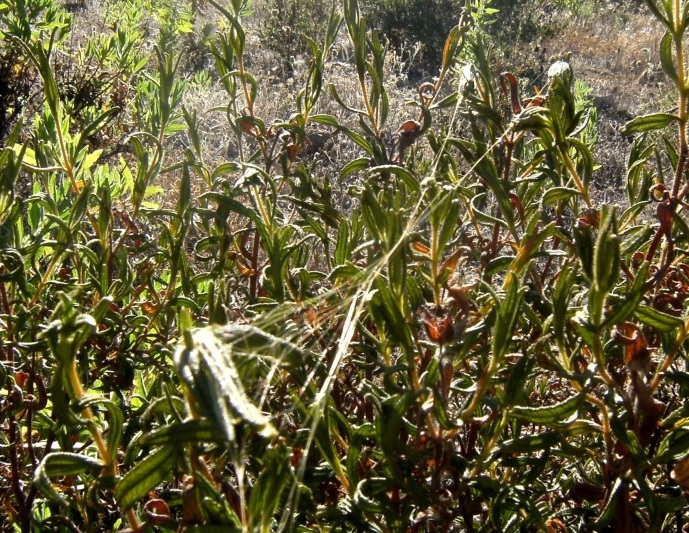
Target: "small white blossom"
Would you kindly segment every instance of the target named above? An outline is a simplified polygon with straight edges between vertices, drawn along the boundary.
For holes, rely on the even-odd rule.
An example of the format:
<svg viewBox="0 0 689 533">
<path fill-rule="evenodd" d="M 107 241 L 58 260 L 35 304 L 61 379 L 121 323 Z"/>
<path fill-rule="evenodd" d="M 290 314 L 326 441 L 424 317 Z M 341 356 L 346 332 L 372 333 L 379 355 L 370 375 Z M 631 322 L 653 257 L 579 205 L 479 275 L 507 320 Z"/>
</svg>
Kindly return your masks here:
<svg viewBox="0 0 689 533">
<path fill-rule="evenodd" d="M 570 65 L 568 62 L 560 60 L 553 63 L 548 70 L 548 78 L 552 81 L 555 77 L 560 77 L 569 82 L 572 78 L 572 70 Z"/>
<path fill-rule="evenodd" d="M 460 94 L 464 92 L 474 82 L 476 75 L 474 71 L 473 65 L 471 63 L 467 63 L 460 69 L 459 76 L 459 90 Z"/>
</svg>

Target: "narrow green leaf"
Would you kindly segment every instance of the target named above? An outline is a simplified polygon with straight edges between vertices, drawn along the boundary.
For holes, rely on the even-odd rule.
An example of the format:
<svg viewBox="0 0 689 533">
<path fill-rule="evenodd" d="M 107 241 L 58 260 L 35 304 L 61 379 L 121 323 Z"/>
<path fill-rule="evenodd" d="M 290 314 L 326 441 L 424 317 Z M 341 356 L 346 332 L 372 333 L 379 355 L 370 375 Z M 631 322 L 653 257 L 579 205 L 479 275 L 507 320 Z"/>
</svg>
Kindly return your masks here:
<svg viewBox="0 0 689 533">
<path fill-rule="evenodd" d="M 554 187 L 549 189 L 543 196 L 542 200 L 542 204 L 546 206 L 554 204 L 560 201 L 565 201 L 576 196 L 580 196 L 581 194 L 579 190 L 571 188 L 565 187 Z"/>
<path fill-rule="evenodd" d="M 68 224 L 71 232 L 77 230 L 83 219 L 87 209 L 91 194 L 93 191 L 93 185 L 89 182 L 82 188 L 70 209 L 70 216 Z"/>
<path fill-rule="evenodd" d="M 177 208 L 177 214 L 180 220 L 180 225 L 183 227 L 178 230 L 178 234 L 181 239 L 186 232 L 186 224 L 185 220 L 190 212 L 191 202 L 191 178 L 189 170 L 189 165 L 185 163 L 182 169 L 182 176 L 180 181 L 179 194 Z"/>
<path fill-rule="evenodd" d="M 252 489 L 249 504 L 249 513 L 250 531 L 270 532 L 273 518 L 280 503 L 281 496 L 287 486 L 294 482 L 289 463 L 289 455 L 283 444 L 268 449 L 264 454 L 262 460 L 262 469 Z"/>
<path fill-rule="evenodd" d="M 610 495 L 598 519 L 593 525 L 593 531 L 604 531 L 608 525 L 615 517 L 616 509 L 620 499 L 623 497 L 623 492 L 625 488 L 625 481 L 621 478 L 618 477 L 609 493 Z"/>
<path fill-rule="evenodd" d="M 64 366 L 61 364 L 53 374 L 50 389 L 50 396 L 54 411 L 57 421 L 67 426 L 85 425 L 87 420 L 77 415 L 72 408 L 69 401 L 69 396 L 64 392 L 71 390 L 69 382 L 65 377 Z"/>
<path fill-rule="evenodd" d="M 500 304 L 497 312 L 497 316 L 492 339 L 492 343 L 493 357 L 500 358 L 509 350 L 511 336 L 517 319 L 519 308 L 521 304 L 525 290 L 514 273 L 510 272 L 506 275 L 510 280 L 509 287 L 504 299 Z"/>
<path fill-rule="evenodd" d="M 592 325 L 589 319 L 588 313 L 584 309 L 580 309 L 573 315 L 572 321 L 575 326 L 577 332 L 585 343 L 590 347 L 594 346 L 596 341 L 595 340 L 596 336 L 599 335 L 599 327 Z"/>
<path fill-rule="evenodd" d="M 316 114 L 311 117 L 311 121 L 338 129 L 340 125 L 336 117 L 332 115 L 322 114 Z"/>
<path fill-rule="evenodd" d="M 221 164 L 215 168 L 211 175 L 211 179 L 213 180 L 224 175 L 241 171 L 242 169 L 241 165 L 235 162 L 228 162 Z"/>
<path fill-rule="evenodd" d="M 319 123 L 330 126 L 345 134 L 349 138 L 367 153 L 371 156 L 375 157 L 376 151 L 369 141 L 359 133 L 349 128 L 340 125 L 336 118 L 330 115 L 314 115 L 311 119 L 312 122 Z M 331 91 L 334 97 L 343 107 L 347 108 L 346 104 L 341 100 L 334 87 L 331 83 Z M 362 116 L 366 116 L 366 112 L 348 107 L 349 110 Z"/>
<path fill-rule="evenodd" d="M 184 341 L 179 344 L 174 356 L 174 362 L 181 378 L 198 404 L 197 409 L 209 418 L 224 435 L 229 442 L 234 442 L 236 437 L 235 425 L 241 422 L 247 423 L 257 428 L 263 436 L 270 437 L 276 433 L 268 417 L 255 406 L 247 395 L 242 381 L 232 356 L 233 346 L 232 342 L 222 342 L 233 334 L 232 329 L 214 328 L 204 328 L 186 332 Z M 227 332 L 225 339 L 220 336 Z"/>
<path fill-rule="evenodd" d="M 33 48 L 37 62 L 38 69 L 43 80 L 44 92 L 45 96 L 53 117 L 57 120 L 61 120 L 61 111 L 59 91 L 50 62 L 49 56 L 41 45 Z"/>
<path fill-rule="evenodd" d="M 384 508 L 380 502 L 367 494 L 369 486 L 389 486 L 391 482 L 386 477 L 367 477 L 358 484 L 354 495 L 352 499 L 356 507 L 357 511 L 365 513 L 380 513 L 384 512 Z M 384 492 L 382 489 L 378 489 L 378 493 Z"/>
<path fill-rule="evenodd" d="M 634 460 L 634 468 L 645 468 L 647 465 L 647 458 L 642 446 L 638 439 L 637 435 L 631 430 L 627 428 L 626 421 L 617 416 L 612 416 L 610 420 L 610 426 L 618 440 L 630 453 Z"/>
<path fill-rule="evenodd" d="M 87 154 L 79 164 L 77 174 L 83 178 L 83 174 L 89 171 L 93 165 L 97 162 L 101 155 L 104 149 L 97 149 Z"/>
<path fill-rule="evenodd" d="M 392 476 L 398 478 L 401 474 L 398 468 L 398 457 L 405 452 L 406 445 L 400 439 L 400 433 L 404 426 L 404 421 L 408 411 L 417 399 L 417 393 L 406 391 L 408 392 L 397 394 L 385 399 L 380 406 L 381 411 L 376 418 L 376 432 L 379 445 L 389 464 L 387 466 L 391 471 Z"/>
<path fill-rule="evenodd" d="M 385 222 L 387 218 L 378 198 L 371 188 L 370 184 L 366 184 L 361 197 L 361 213 L 367 228 L 378 242 L 380 244 L 386 243 Z"/>
<path fill-rule="evenodd" d="M 629 290 L 621 299 L 621 304 L 617 307 L 615 307 L 613 312 L 605 321 L 605 325 L 612 325 L 617 324 L 626 320 L 634 313 L 642 299 L 644 294 L 644 289 L 647 279 L 648 272 L 650 265 L 646 260 L 639 269 L 632 285 Z"/>
<path fill-rule="evenodd" d="M 593 271 L 594 275 L 593 282 L 594 286 L 602 295 L 606 295 L 612 288 L 619 277 L 620 271 L 620 245 L 615 210 L 604 206 L 601 216 L 601 220 L 598 232 L 598 236 L 594 250 L 593 263 Z"/>
<path fill-rule="evenodd" d="M 302 210 L 299 211 L 304 221 L 304 229 L 309 228 L 323 243 L 328 243 L 329 239 L 327 234 L 326 227 L 321 224 L 317 220 L 310 216 Z"/>
<path fill-rule="evenodd" d="M 623 125 L 620 129 L 620 133 L 623 135 L 628 135 L 665 128 L 671 124 L 680 120 L 678 116 L 670 113 L 656 113 L 654 114 L 644 115 L 635 118 Z"/>
<path fill-rule="evenodd" d="M 377 165 L 379 166 L 372 167 L 369 172 L 371 174 L 375 173 L 380 174 L 390 173 L 402 179 L 407 186 L 415 193 L 420 193 L 420 184 L 418 179 L 412 172 L 405 168 L 397 165 Z"/>
<path fill-rule="evenodd" d="M 521 355 L 516 363 L 511 367 L 507 381 L 504 387 L 504 394 L 503 405 L 508 406 L 513 405 L 517 402 L 523 401 L 529 389 L 525 384 L 536 361 L 536 357 Z"/>
<path fill-rule="evenodd" d="M 335 282 L 339 280 L 344 282 L 359 281 L 363 278 L 363 272 L 359 268 L 350 262 L 347 262 L 341 265 L 338 265 L 332 269 L 327 278 Z"/>
<path fill-rule="evenodd" d="M 446 194 L 446 197 L 442 199 L 437 209 L 437 221 L 435 211 L 431 215 L 432 224 L 437 224 L 440 228 L 437 245 L 438 250 L 438 254 L 442 255 L 455 234 L 458 228 L 458 224 L 459 218 L 462 213 L 459 204 L 454 195 L 449 192 L 443 190 L 440 194 Z"/>
<path fill-rule="evenodd" d="M 119 405 L 112 401 L 105 398 L 97 397 L 87 397 L 74 407 L 79 412 L 85 408 L 95 405 L 102 405 L 107 409 L 109 414 L 106 440 L 108 450 L 112 458 L 116 457 L 120 445 L 123 432 L 124 418 Z"/>
<path fill-rule="evenodd" d="M 680 318 L 661 312 L 646 305 L 639 305 L 634 312 L 634 316 L 643 323 L 656 329 L 661 332 L 672 332 L 679 328 L 683 327 L 683 322 Z"/>
<path fill-rule="evenodd" d="M 405 354 L 409 355 L 413 353 L 413 342 L 411 330 L 399 303 L 396 299 L 391 290 L 382 278 L 376 278 L 376 285 L 377 291 L 373 301 L 377 306 L 382 315 L 385 319 L 386 326 L 395 340 L 400 344 Z"/>
<path fill-rule="evenodd" d="M 492 276 L 508 269 L 515 259 L 515 256 L 509 255 L 496 257 L 488 262 L 483 271 L 484 276 Z"/>
<path fill-rule="evenodd" d="M 561 270 L 556 283 L 552 298 L 553 310 L 553 330 L 559 347 L 564 346 L 565 330 L 568 320 L 568 316 L 570 311 L 569 302 L 572 292 L 575 277 L 572 273 L 572 268 L 568 265 L 564 265 Z"/>
<path fill-rule="evenodd" d="M 574 243 L 578 257 L 585 275 L 592 282 L 594 275 L 593 270 L 594 246 L 593 235 L 590 226 L 579 228 L 578 226 L 574 226 L 572 230 L 574 238 Z"/>
<path fill-rule="evenodd" d="M 584 183 L 586 186 L 590 183 L 595 166 L 595 162 L 590 148 L 586 143 L 578 139 L 569 137 L 567 141 L 570 147 L 575 153 L 575 157 L 577 161 L 577 166 Z"/>
<path fill-rule="evenodd" d="M 200 526 L 199 533 L 206 533 L 206 527 L 211 532 L 215 533 L 216 531 L 212 525 L 208 524 L 212 519 L 214 523 L 222 523 L 223 530 L 227 533 L 247 533 L 247 527 L 241 528 L 241 520 L 237 514 L 238 510 L 229 502 L 222 488 L 218 486 L 206 475 L 197 470 L 193 474 L 193 480 L 195 496 L 194 500 L 202 504 L 204 509 L 209 515 L 207 520 Z"/>
<path fill-rule="evenodd" d="M 349 222 L 346 220 L 342 220 L 339 225 L 335 251 L 335 265 L 343 265 L 350 259 L 349 248 Z"/>
<path fill-rule="evenodd" d="M 121 111 L 119 107 L 111 107 L 98 116 L 82 130 L 79 136 L 79 141 L 75 148 L 77 152 L 82 148 L 91 136 L 100 130 L 110 117 Z M 102 152 L 102 150 L 96 150 L 96 152 Z"/>
<path fill-rule="evenodd" d="M 582 391 L 562 402 L 541 407 L 517 406 L 512 408 L 511 413 L 514 417 L 532 423 L 553 426 L 560 425 L 567 422 L 567 419 L 575 413 L 583 403 L 586 394 Z"/>
<path fill-rule="evenodd" d="M 459 95 L 458 92 L 454 92 L 449 95 L 434 103 L 429 109 L 442 109 L 454 107 L 459 99 Z"/>
<path fill-rule="evenodd" d="M 668 435 L 662 440 L 658 448 L 657 454 L 652 459 L 653 464 L 659 464 L 679 462 L 689 457 L 689 427 L 685 426 L 680 426 L 672 429 Z"/>
<path fill-rule="evenodd" d="M 464 45 L 464 33 L 461 26 L 457 25 L 449 33 L 444 45 L 441 62 L 441 67 L 443 72 L 447 71 L 451 66 L 455 60 L 459 49 Z"/>
<path fill-rule="evenodd" d="M 137 502 L 143 498 L 151 490 L 171 475 L 171 472 L 175 465 L 179 448 L 172 446 L 166 446 L 156 450 L 134 466 L 118 483 L 115 490 L 115 496 L 120 506 L 125 509 L 131 508 Z"/>
<path fill-rule="evenodd" d="M 340 172 L 340 177 L 344 178 L 352 174 L 368 169 L 371 165 L 371 159 L 366 157 L 362 157 L 351 161 L 344 166 Z"/>
<path fill-rule="evenodd" d="M 331 411 L 329 407 L 325 407 L 319 419 L 315 429 L 314 438 L 317 445 L 323 456 L 335 475 L 340 479 L 344 479 L 344 469 L 340 460 L 340 457 L 334 443 L 333 437 L 331 435 Z"/>
<path fill-rule="evenodd" d="M 531 131 L 537 133 L 543 130 L 550 130 L 553 126 L 553 122 L 551 119 L 551 115 L 548 109 L 540 106 L 532 106 L 524 109 L 520 114 L 515 117 L 511 123 L 512 130 L 517 131 Z"/>
<path fill-rule="evenodd" d="M 670 19 L 667 18 L 660 10 L 657 4 L 657 0 L 644 0 L 644 2 L 651 11 L 656 18 L 660 21 L 669 29 L 673 29 L 673 24 Z"/>
<path fill-rule="evenodd" d="M 206 419 L 189 419 L 182 422 L 163 426 L 143 435 L 139 441 L 141 445 L 155 447 L 159 446 L 174 445 L 180 446 L 186 443 L 217 442 L 223 442 L 226 438 Z"/>
<path fill-rule="evenodd" d="M 349 446 L 345 463 L 347 474 L 353 485 L 358 484 L 360 477 L 359 472 L 360 462 L 359 460 L 364 442 L 374 438 L 376 434 L 375 427 L 369 423 L 365 423 L 358 428 L 353 432 L 349 442 Z"/>
<path fill-rule="evenodd" d="M 513 454 L 527 454 L 542 451 L 550 448 L 559 442 L 559 434 L 555 431 L 547 431 L 542 433 L 534 435 L 529 435 L 513 439 L 507 440 L 498 446 L 499 452 L 505 456 Z"/>
<path fill-rule="evenodd" d="M 626 209 L 622 214 L 619 221 L 621 227 L 625 228 L 629 222 L 630 223 L 636 219 L 645 209 L 651 202 L 650 200 L 640 201 Z M 644 227 L 648 228 L 648 225 L 644 224 Z"/>
<path fill-rule="evenodd" d="M 659 505 L 661 498 L 659 498 L 657 493 L 649 486 L 645 473 L 638 469 L 633 472 L 633 476 L 639 488 L 647 507 L 650 520 L 650 524 L 649 531 L 659 530 L 663 519 L 665 516 L 666 512 L 660 512 Z"/>
<path fill-rule="evenodd" d="M 34 472 L 34 477 L 33 481 L 35 485 L 47 498 L 67 506 L 67 502 L 57 491 L 50 480 L 51 477 L 75 476 L 87 473 L 96 474 L 104 468 L 103 462 L 98 459 L 79 454 L 66 452 L 54 452 L 45 456 Z"/>
<path fill-rule="evenodd" d="M 660 53 L 661 67 L 662 65 L 663 70 L 674 83 L 679 82 L 679 77 L 673 56 L 674 40 L 673 35 L 670 31 L 666 31 L 661 40 L 659 49 Z"/>
<path fill-rule="evenodd" d="M 441 397 L 440 389 L 434 389 L 433 392 L 434 399 L 433 406 L 433 413 L 440 427 L 446 430 L 455 430 L 461 426 L 460 421 L 455 418 L 454 421 L 447 409 L 447 401 Z"/>
<path fill-rule="evenodd" d="M 349 106 L 345 102 L 339 94 L 336 87 L 334 83 L 329 83 L 329 90 L 332 97 L 341 107 L 352 113 L 363 117 L 367 116 L 366 111 Z"/>
</svg>

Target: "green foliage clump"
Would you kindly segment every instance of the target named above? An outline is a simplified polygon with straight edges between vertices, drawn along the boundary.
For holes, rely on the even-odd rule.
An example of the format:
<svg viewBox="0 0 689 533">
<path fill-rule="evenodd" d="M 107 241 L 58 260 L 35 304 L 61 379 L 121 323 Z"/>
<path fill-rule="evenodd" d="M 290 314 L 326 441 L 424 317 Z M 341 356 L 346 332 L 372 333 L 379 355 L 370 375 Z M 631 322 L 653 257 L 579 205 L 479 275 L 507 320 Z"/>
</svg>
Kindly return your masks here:
<svg viewBox="0 0 689 533">
<path fill-rule="evenodd" d="M 542 91 L 528 94 L 514 73 L 495 74 L 479 11 L 467 11 L 441 46 L 437 78 L 424 83 L 396 115 L 386 79 L 386 48 L 354 0 L 329 13 L 321 41 L 309 40 L 310 61 L 286 118 L 270 117 L 248 55 L 247 0 L 207 1 L 222 20 L 218 33 L 207 35 L 224 104 L 214 109 L 235 149 L 220 160 L 210 157 L 201 134 L 204 117 L 183 104 L 189 84 L 181 69 L 187 7 L 165 2 L 157 35 L 146 48 L 132 48 L 141 28 L 135 13 L 123 14 L 132 24 L 87 48 L 101 72 L 133 87 L 119 107 L 100 99 L 79 108 L 57 72 L 71 24 L 56 4 L 32 10 L 19 0 L 0 5 L 0 26 L 37 74 L 43 103 L 13 127 L 0 151 L 0 412 L 1 528 L 25 532 L 65 530 L 196 531 L 675 531 L 689 520 L 689 411 L 689 248 L 687 162 L 689 156 L 685 2 L 645 2 L 666 30 L 660 44 L 661 65 L 676 89 L 677 111 L 652 113 L 627 122 L 621 133 L 632 138 L 624 206 L 599 203 L 592 191 L 595 177 L 593 114 L 586 86 L 577 83 L 568 61 L 553 62 Z M 352 45 L 344 83 L 330 83 L 330 54 L 342 36 Z M 114 148 L 106 143 L 116 116 L 132 121 Z M 175 192 L 164 207 L 153 202 L 164 183 Z M 345 155 L 328 154 L 327 132 Z"/>
<path fill-rule="evenodd" d="M 332 2 L 321 0 L 262 0 L 257 8 L 260 14 L 260 23 L 258 29 L 258 34 L 263 45 L 269 50 L 275 53 L 281 62 L 281 67 L 284 75 L 289 75 L 294 71 L 295 63 L 310 51 L 309 38 L 320 42 L 323 38 L 329 15 L 333 8 Z"/>
<path fill-rule="evenodd" d="M 417 45 L 420 45 L 420 52 L 414 58 L 417 63 L 416 68 L 434 74 L 439 67 L 446 36 L 458 22 L 462 12 L 463 1 L 458 0 L 384 0 L 380 1 L 362 1 L 362 9 L 368 22 L 390 45 L 399 54 L 411 54 Z"/>
</svg>

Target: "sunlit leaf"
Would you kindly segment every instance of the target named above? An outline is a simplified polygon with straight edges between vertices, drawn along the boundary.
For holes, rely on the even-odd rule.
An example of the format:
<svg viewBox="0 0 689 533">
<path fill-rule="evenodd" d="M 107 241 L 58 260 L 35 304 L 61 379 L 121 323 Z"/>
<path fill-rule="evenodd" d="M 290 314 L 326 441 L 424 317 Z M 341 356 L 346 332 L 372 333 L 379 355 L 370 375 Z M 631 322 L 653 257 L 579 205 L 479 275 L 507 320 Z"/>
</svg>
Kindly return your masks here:
<svg viewBox="0 0 689 533">
<path fill-rule="evenodd" d="M 528 422 L 552 426 L 556 426 L 567 422 L 570 417 L 575 414 L 583 403 L 585 396 L 583 392 L 572 395 L 572 396 L 561 402 L 553 404 L 547 404 L 541 407 L 519 406 L 512 407 L 511 415 Z"/>
<path fill-rule="evenodd" d="M 140 461 L 130 470 L 124 476 L 117 485 L 115 491 L 115 497 L 122 508 L 127 509 L 131 507 L 147 495 L 149 491 L 171 475 L 171 471 L 176 462 L 179 448 L 172 446 L 164 446 L 154 451 Z"/>
<path fill-rule="evenodd" d="M 36 469 L 34 475 L 34 483 L 41 492 L 51 499 L 64 505 L 68 505 L 66 500 L 57 490 L 49 478 L 69 476 L 76 476 L 87 473 L 95 475 L 106 466 L 102 462 L 102 461 L 82 454 L 63 452 L 55 452 L 46 455 Z"/>
</svg>

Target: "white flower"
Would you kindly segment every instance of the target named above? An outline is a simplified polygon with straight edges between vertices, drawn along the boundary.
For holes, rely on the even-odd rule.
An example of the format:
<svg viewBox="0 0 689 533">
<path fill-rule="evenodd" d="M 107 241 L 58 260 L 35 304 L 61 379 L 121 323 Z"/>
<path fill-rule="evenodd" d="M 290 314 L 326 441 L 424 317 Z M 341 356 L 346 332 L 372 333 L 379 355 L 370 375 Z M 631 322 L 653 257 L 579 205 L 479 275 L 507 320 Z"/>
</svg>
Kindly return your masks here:
<svg viewBox="0 0 689 533">
<path fill-rule="evenodd" d="M 553 63 L 548 70 L 547 74 L 550 81 L 557 77 L 561 78 L 568 83 L 572 80 L 572 70 L 570 65 L 568 62 L 560 60 Z"/>
<path fill-rule="evenodd" d="M 459 84 L 458 88 L 461 95 L 467 88 L 471 87 L 476 77 L 476 76 L 472 63 L 467 63 L 460 69 L 459 74 Z"/>
</svg>

